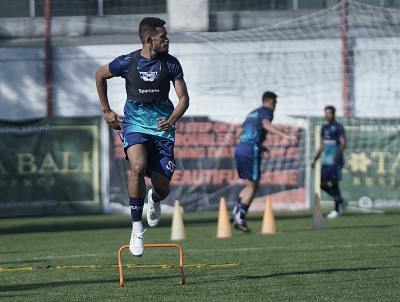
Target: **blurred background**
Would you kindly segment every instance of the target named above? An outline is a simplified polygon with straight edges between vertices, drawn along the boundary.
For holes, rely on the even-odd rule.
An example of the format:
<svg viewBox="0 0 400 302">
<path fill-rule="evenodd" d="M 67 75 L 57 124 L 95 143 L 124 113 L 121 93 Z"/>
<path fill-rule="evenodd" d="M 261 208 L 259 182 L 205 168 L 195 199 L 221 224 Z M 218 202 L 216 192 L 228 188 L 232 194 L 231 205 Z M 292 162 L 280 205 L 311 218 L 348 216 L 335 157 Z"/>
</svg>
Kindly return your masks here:
<svg viewBox="0 0 400 302">
<path fill-rule="evenodd" d="M 260 106 L 262 93 L 268 89 L 278 94 L 278 103 L 273 122 L 283 131 L 297 135 L 298 143 L 294 145 L 271 135 L 265 143 L 272 151 L 263 157 L 261 186 L 250 211 L 263 211 L 265 195 L 271 195 L 274 210 L 295 211 L 306 210 L 313 206 L 314 193 L 321 195 L 323 207 L 332 207 L 333 202 L 319 190 L 319 167 L 311 171 L 310 164 L 319 145 L 320 128 L 324 122 L 324 108 L 328 105 L 335 105 L 337 119 L 346 126 L 347 144 L 341 189 L 344 196 L 349 198 L 352 207 L 365 209 L 399 207 L 400 131 L 400 0 L 361 1 L 305 0 L 251 0 L 247 1 L 223 0 L 87 0 L 0 0 L 0 141 L 0 217 L 61 214 L 129 212 L 126 182 L 130 172 L 117 133 L 106 126 L 103 120 L 94 80 L 95 71 L 118 56 L 141 48 L 138 32 L 139 21 L 148 15 L 165 19 L 171 43 L 169 52 L 181 62 L 191 101 L 190 108 L 177 125 L 175 152 L 177 167 L 171 183 L 171 194 L 165 201 L 166 210 L 178 199 L 185 211 L 217 211 L 220 198 L 226 197 L 228 208 L 232 207 L 243 184 L 238 178 L 233 156 L 236 143 L 233 133 L 250 111 Z M 108 79 L 110 107 L 122 117 L 126 96 L 123 78 Z M 177 105 L 177 98 L 172 88 L 170 98 Z"/>
</svg>

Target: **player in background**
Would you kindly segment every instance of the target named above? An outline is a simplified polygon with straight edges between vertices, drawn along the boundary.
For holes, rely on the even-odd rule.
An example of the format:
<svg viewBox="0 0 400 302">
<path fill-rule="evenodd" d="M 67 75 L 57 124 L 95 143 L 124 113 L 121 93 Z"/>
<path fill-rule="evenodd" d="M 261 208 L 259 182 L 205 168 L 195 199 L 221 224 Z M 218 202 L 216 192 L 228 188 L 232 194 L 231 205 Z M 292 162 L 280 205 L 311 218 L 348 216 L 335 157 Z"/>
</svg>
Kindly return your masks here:
<svg viewBox="0 0 400 302">
<path fill-rule="evenodd" d="M 240 143 L 236 146 L 235 155 L 235 159 L 238 172 L 240 178 L 245 180 L 245 186 L 241 191 L 232 213 L 229 218 L 234 228 L 247 232 L 252 232 L 247 226 L 245 219 L 246 214 L 252 202 L 259 185 L 259 181 L 261 177 L 260 165 L 262 152 L 269 152 L 268 148 L 262 145 L 268 132 L 275 134 L 290 140 L 290 141 L 297 142 L 296 136 L 286 134 L 282 132 L 273 125 L 271 123 L 273 119 L 273 115 L 277 102 L 277 95 L 273 92 L 266 91 L 262 97 L 262 106 L 251 112 L 243 124 L 236 132 L 236 138 L 240 139 Z"/>
<path fill-rule="evenodd" d="M 107 79 L 114 77 L 121 77 L 125 79 L 127 96 L 122 123 L 123 133 L 120 133 L 127 159 L 130 163 L 131 169 L 131 175 L 128 182 L 129 202 L 131 207 L 132 227 L 130 246 L 131 253 L 136 256 L 142 256 L 144 249 L 144 232 L 142 222 L 142 215 L 146 192 L 145 176 L 151 177 L 152 186 L 147 195 L 148 207 L 147 220 L 150 227 L 156 226 L 159 222 L 161 214 L 160 202 L 167 197 L 170 191 L 169 184 L 175 168 L 174 152 L 175 124 L 189 107 L 189 98 L 180 63 L 176 58 L 168 54 L 170 41 L 167 36 L 165 21 L 158 18 L 148 17 L 142 20 L 139 25 L 139 34 L 142 44 L 142 48 L 126 55 L 119 56 L 111 62 L 101 67 L 96 73 L 96 85 L 103 113 L 103 117 L 109 126 L 117 130 L 120 130 L 118 115 L 110 108 L 107 95 Z M 169 100 L 170 80 L 173 84 L 179 101 L 175 109 L 173 103 Z"/>
<path fill-rule="evenodd" d="M 325 109 L 325 118 L 328 123 L 323 126 L 321 132 L 321 143 L 318 151 L 311 166 L 314 169 L 316 162 L 323 151 L 324 155 L 321 171 L 321 189 L 326 192 L 334 198 L 335 208 L 327 216 L 328 219 L 333 219 L 342 216 L 348 203 L 347 199 L 342 197 L 339 187 L 339 182 L 341 179 L 341 170 L 344 164 L 343 153 L 346 146 L 346 139 L 344 127 L 335 120 L 335 107 L 331 106 L 327 106 Z M 327 185 L 330 181 L 331 185 Z"/>
</svg>

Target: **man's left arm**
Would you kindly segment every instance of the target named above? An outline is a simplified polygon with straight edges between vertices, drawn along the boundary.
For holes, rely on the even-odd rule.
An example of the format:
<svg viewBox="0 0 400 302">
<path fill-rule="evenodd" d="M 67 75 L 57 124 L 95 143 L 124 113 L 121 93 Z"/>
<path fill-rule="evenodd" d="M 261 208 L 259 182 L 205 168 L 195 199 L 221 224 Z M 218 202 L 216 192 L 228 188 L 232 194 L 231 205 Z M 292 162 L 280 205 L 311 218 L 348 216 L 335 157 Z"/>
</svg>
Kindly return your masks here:
<svg viewBox="0 0 400 302">
<path fill-rule="evenodd" d="M 179 102 L 178 104 L 175 108 L 168 120 L 161 119 L 161 118 L 157 119 L 158 121 L 158 130 L 161 131 L 166 131 L 166 132 L 170 131 L 173 125 L 181 118 L 188 108 L 189 106 L 189 97 L 185 81 L 183 80 L 174 80 L 173 83 Z"/>
<path fill-rule="evenodd" d="M 346 140 L 345 136 L 341 136 L 340 138 L 339 136 L 339 141 L 340 145 L 339 149 L 334 158 L 334 162 L 337 163 L 339 162 L 339 159 L 344 150 L 346 146 Z"/>
<path fill-rule="evenodd" d="M 339 141 L 340 145 L 339 149 L 334 158 L 334 162 L 337 163 L 339 162 L 339 159 L 343 152 L 346 146 L 346 137 L 344 127 L 340 125 L 342 127 L 339 127 Z"/>
</svg>

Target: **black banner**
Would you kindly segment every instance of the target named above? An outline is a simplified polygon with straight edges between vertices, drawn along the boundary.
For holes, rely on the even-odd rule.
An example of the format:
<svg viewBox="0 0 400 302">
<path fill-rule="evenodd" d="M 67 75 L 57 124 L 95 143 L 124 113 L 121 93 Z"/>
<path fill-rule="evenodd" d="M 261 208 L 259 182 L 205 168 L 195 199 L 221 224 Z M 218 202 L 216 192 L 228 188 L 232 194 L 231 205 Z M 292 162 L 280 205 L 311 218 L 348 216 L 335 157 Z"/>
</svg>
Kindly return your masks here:
<svg viewBox="0 0 400 302">
<path fill-rule="evenodd" d="M 45 118 L 20 122 L 0 121 L 0 217 L 45 215 L 54 214 L 100 213 L 102 209 L 100 199 L 100 148 L 99 139 L 100 117 L 71 118 L 49 117 Z"/>
<path fill-rule="evenodd" d="M 185 211 L 208 211 L 218 209 L 220 198 L 225 197 L 228 207 L 233 207 L 239 193 L 245 184 L 239 179 L 234 158 L 235 147 L 238 142 L 234 134 L 239 125 L 211 121 L 205 117 L 183 117 L 176 125 L 175 158 L 177 166 L 170 184 L 171 190 L 170 194 L 163 203 L 173 205 L 174 201 L 178 200 Z M 256 198 L 281 192 L 286 192 L 285 196 L 281 194 L 274 199 L 276 206 L 283 210 L 305 209 L 305 144 L 304 131 L 296 126 L 288 125 L 276 125 L 280 130 L 286 133 L 297 135 L 299 143 L 295 144 L 276 135 L 268 134 L 267 139 L 264 143 L 270 150 L 270 154 L 263 153 L 261 168 L 263 172 Z M 130 164 L 125 158 L 123 146 L 116 131 L 111 129 L 110 154 L 110 201 L 128 205 L 127 180 L 130 174 Z M 152 183 L 146 178 L 146 183 L 149 189 Z M 292 191 L 296 192 L 294 197 Z"/>
</svg>

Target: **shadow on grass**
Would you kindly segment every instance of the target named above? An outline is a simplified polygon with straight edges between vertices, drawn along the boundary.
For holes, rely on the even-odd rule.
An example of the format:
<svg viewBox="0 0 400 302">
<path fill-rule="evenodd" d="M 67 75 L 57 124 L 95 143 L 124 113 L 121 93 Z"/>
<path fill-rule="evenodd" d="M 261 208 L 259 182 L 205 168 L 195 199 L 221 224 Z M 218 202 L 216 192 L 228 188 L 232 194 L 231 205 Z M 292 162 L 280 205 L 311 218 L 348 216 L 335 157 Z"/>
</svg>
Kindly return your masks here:
<svg viewBox="0 0 400 302">
<path fill-rule="evenodd" d="M 400 266 L 391 266 L 389 267 L 378 267 L 356 268 L 349 268 L 327 269 L 321 269 L 305 271 L 299 271 L 282 273 L 278 273 L 266 275 L 258 276 L 240 276 L 229 278 L 232 280 L 242 280 L 261 279 L 277 277 L 286 276 L 300 275 L 323 274 L 330 274 L 338 272 L 351 272 L 368 271 L 373 270 L 392 269 L 399 268 Z"/>
<path fill-rule="evenodd" d="M 0 227 L 0 234 L 19 234 L 26 233 L 49 232 L 77 231 L 86 230 L 119 229 L 131 229 L 131 220 L 129 215 L 119 215 L 101 214 L 99 215 L 65 216 L 56 217 L 51 215 L 46 222 L 46 217 L 42 217 L 34 218 L 30 217 L 24 218 L 2 219 L 2 224 Z M 184 224 L 188 226 L 192 225 L 217 225 L 218 219 L 218 212 L 208 212 L 202 217 L 192 217 L 197 213 L 191 213 L 187 216 L 183 215 Z M 312 212 L 308 211 L 307 212 L 285 213 L 276 213 L 274 218 L 278 221 L 283 220 L 312 219 Z M 171 228 L 172 215 L 165 215 L 162 218 L 157 228 Z M 246 220 L 250 222 L 255 221 L 262 222 L 263 213 L 251 213 L 247 216 Z M 338 226 L 329 228 L 354 228 L 377 227 L 387 227 L 396 225 L 387 225 L 347 226 Z M 345 217 L 370 215 L 361 213 L 346 213 Z M 398 215 L 398 212 L 386 213 L 385 216 Z M 145 216 L 143 222 L 145 228 L 148 227 Z M 15 223 L 15 219 L 18 219 L 18 224 Z M 9 225 L 6 224 L 9 220 Z"/>
<path fill-rule="evenodd" d="M 39 219 L 29 218 L 20 218 L 20 225 L 12 225 L 8 226 L 3 223 L 2 227 L 0 229 L 0 234 L 36 233 L 39 232 L 55 232 L 72 231 L 91 230 L 114 229 L 131 229 L 131 220 L 129 216 L 125 215 L 119 215 L 110 220 L 109 215 L 91 215 L 89 216 L 61 216 L 58 221 L 54 221 L 54 217 L 48 217 L 53 221 L 39 221 Z"/>
<path fill-rule="evenodd" d="M 195 218 L 188 218 L 184 216 L 183 217 L 185 226 L 186 225 L 191 225 L 202 224 L 200 225 L 209 224 L 214 224 L 216 225 L 218 221 L 218 213 L 215 213 L 215 217 Z M 275 220 L 279 220 L 298 219 L 312 218 L 313 213 L 305 213 L 287 214 L 279 213 L 275 215 Z M 263 218 L 263 213 L 259 212 L 261 213 L 250 212 L 246 217 L 246 221 L 248 222 L 255 221 L 261 222 Z"/>
<path fill-rule="evenodd" d="M 98 280 L 87 280 L 65 281 L 41 282 L 26 284 L 4 285 L 0 285 L 0 292 L 7 292 L 35 290 L 49 288 L 71 286 L 89 285 L 96 284 L 115 284 L 115 288 L 119 287 L 119 278 L 112 278 L 114 279 Z M 163 279 L 171 279 L 170 283 L 179 285 L 179 281 L 181 281 L 181 276 L 179 275 L 158 276 L 154 277 L 146 277 L 124 278 L 124 287 L 128 285 L 129 287 L 129 283 L 136 284 L 138 287 L 137 282 L 146 281 L 152 281 L 156 282 Z"/>
<path fill-rule="evenodd" d="M 0 298 L 13 298 L 17 299 L 17 298 L 21 299 L 21 298 L 26 296 L 30 298 L 31 300 L 32 298 L 32 294 L 28 293 L 27 294 L 23 294 L 17 293 L 19 294 L 10 294 L 8 295 L 0 294 Z M 28 301 L 27 299 L 26 301 Z"/>
<path fill-rule="evenodd" d="M 40 233 L 38 232 L 58 232 L 71 231 L 92 230 L 115 229 L 131 229 L 131 219 L 129 215 L 105 215 L 75 216 L 61 216 L 58 221 L 54 221 L 54 217 L 50 217 L 49 221 L 40 221 L 31 217 L 29 218 L 16 218 L 21 220 L 19 225 L 12 224 L 8 227 L 4 222 L 0 229 L 0 235 L 5 234 Z M 217 224 L 218 217 L 217 216 L 191 219 L 193 218 L 184 219 L 185 225 L 194 225 L 199 224 L 203 225 L 210 224 Z M 171 228 L 172 216 L 166 215 L 161 219 L 157 228 Z M 145 216 L 143 218 L 143 225 L 146 229 L 148 226 Z M 7 218 L 3 221 L 7 222 Z"/>
<path fill-rule="evenodd" d="M 323 232 L 328 230 L 343 229 L 360 229 L 364 230 L 366 229 L 383 228 L 381 229 L 399 226 L 400 224 L 396 224 L 378 225 L 363 225 L 353 226 L 349 225 L 337 226 L 331 226 L 327 227 L 324 229 L 316 230 L 312 229 L 311 225 L 311 223 L 309 228 L 288 229 L 286 229 L 280 232 L 283 233 L 293 233 L 300 232 L 298 233 L 305 232 Z"/>
<path fill-rule="evenodd" d="M 30 249 L 28 250 L 20 250 L 6 251 L 0 252 L 0 254 L 7 254 L 24 253 L 41 252 L 47 252 L 55 249 Z"/>
<path fill-rule="evenodd" d="M 387 228 L 395 226 L 399 226 L 400 224 L 399 222 L 399 224 L 395 224 L 377 225 L 367 225 L 349 226 L 346 225 L 342 226 L 333 226 L 328 228 L 330 229 L 355 229 L 359 228 L 363 229 L 372 228 Z"/>
<path fill-rule="evenodd" d="M 15 261 L 11 262 L 10 261 L 4 262 L 0 262 L 0 265 L 9 264 L 7 265 L 11 264 L 15 264 L 30 263 L 45 262 L 49 261 L 47 260 L 38 260 L 34 259 L 36 260 L 19 261 Z"/>
</svg>

